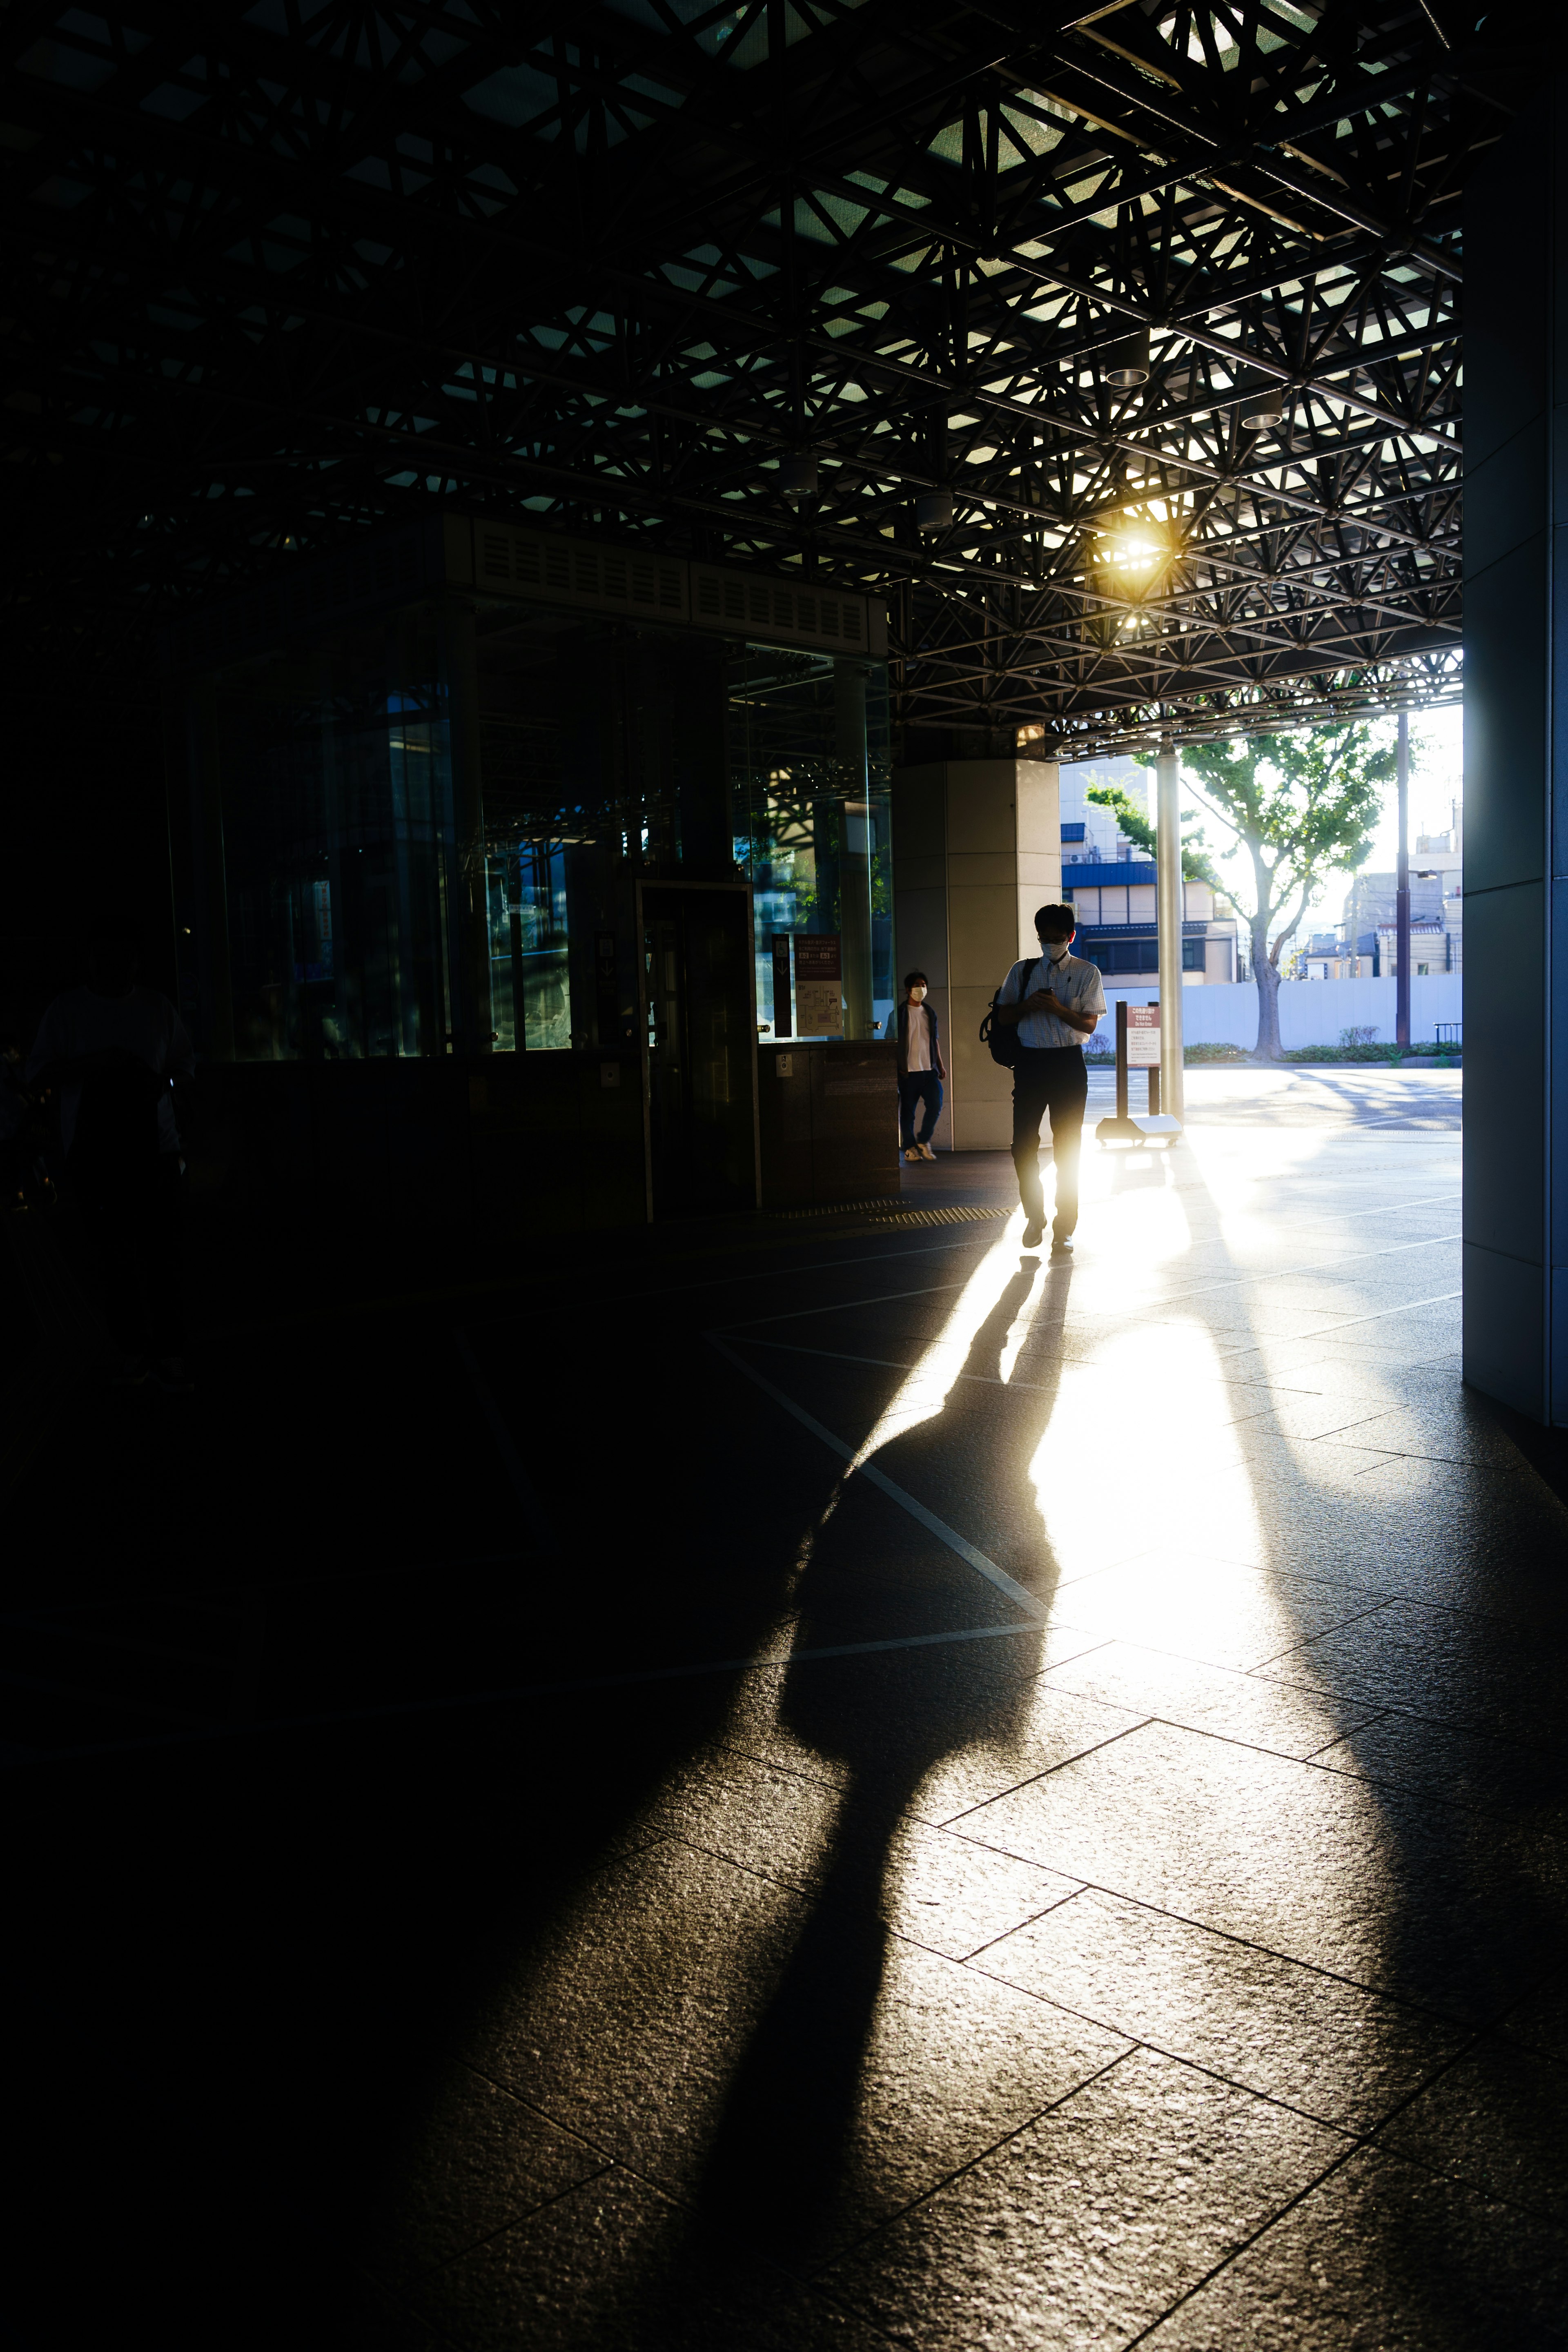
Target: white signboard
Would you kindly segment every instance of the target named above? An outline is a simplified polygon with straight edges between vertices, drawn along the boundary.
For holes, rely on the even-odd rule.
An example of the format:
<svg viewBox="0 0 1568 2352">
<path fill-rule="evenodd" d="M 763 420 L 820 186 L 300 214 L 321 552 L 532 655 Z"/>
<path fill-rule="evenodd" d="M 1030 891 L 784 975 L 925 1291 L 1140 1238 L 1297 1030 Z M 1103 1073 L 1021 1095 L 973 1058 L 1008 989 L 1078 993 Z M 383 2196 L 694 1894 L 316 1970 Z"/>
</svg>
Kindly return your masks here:
<svg viewBox="0 0 1568 2352">
<path fill-rule="evenodd" d="M 1143 1005 L 1129 1005 L 1127 1009 L 1127 1056 L 1129 1067 L 1159 1067 L 1161 1061 L 1160 1013 L 1158 1003 Z"/>
</svg>

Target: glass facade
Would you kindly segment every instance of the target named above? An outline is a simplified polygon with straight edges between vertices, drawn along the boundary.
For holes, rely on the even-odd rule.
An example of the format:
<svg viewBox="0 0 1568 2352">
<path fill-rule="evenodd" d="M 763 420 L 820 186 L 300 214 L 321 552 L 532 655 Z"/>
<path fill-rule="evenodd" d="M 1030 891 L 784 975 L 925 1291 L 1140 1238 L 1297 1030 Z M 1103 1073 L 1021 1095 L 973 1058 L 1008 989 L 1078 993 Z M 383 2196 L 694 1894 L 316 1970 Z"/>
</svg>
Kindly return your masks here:
<svg viewBox="0 0 1568 2352">
<path fill-rule="evenodd" d="M 430 610 L 413 610 L 378 626 L 337 631 L 320 646 L 248 663 L 195 683 L 189 707 L 197 830 L 205 838 L 202 940 L 206 1045 L 241 1059 L 353 1058 L 441 1053 L 450 1026 L 447 982 L 454 834 L 451 748 L 437 631 Z"/>
<path fill-rule="evenodd" d="M 728 740 L 736 858 L 753 886 L 758 1019 L 761 1034 L 803 1034 L 795 1009 L 776 1002 L 790 960 L 773 953 L 776 940 L 799 934 L 839 937 L 847 1036 L 864 1036 L 885 1022 L 894 1003 L 889 719 L 885 667 L 837 657 L 750 645 L 732 649 L 728 676 Z"/>
<path fill-rule="evenodd" d="M 840 943 L 845 1036 L 867 1036 L 893 1003 L 886 666 L 866 656 L 790 650 L 706 631 L 437 592 L 385 618 L 321 629 L 310 643 L 212 669 L 189 683 L 184 703 L 191 760 L 193 960 L 185 998 L 209 1055 L 234 1059 L 342 1059 L 635 1045 L 639 992 L 652 1008 L 634 905 L 638 884 L 748 882 L 753 892 L 757 1034 L 774 1034 L 778 938 L 835 934 Z"/>
</svg>

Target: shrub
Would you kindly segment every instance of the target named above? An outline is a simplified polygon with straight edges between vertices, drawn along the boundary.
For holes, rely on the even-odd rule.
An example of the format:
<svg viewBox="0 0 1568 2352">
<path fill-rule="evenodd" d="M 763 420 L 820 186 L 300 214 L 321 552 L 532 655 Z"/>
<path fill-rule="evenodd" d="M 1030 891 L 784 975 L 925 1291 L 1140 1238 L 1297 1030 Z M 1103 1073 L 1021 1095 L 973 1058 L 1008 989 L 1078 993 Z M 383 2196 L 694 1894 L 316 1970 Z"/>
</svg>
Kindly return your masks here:
<svg viewBox="0 0 1568 2352">
<path fill-rule="evenodd" d="M 1338 1045 L 1345 1048 L 1372 1045 L 1377 1037 L 1376 1025 L 1352 1025 L 1341 1029 Z"/>
<path fill-rule="evenodd" d="M 1228 1064 L 1243 1062 L 1247 1058 L 1246 1049 L 1229 1043 L 1194 1043 L 1184 1046 L 1184 1062 L 1185 1066 L 1211 1064 Z"/>
<path fill-rule="evenodd" d="M 1352 1045 L 1314 1045 L 1285 1050 L 1284 1060 L 1295 1063 L 1368 1064 L 1397 1066 L 1406 1059 L 1439 1060 L 1446 1066 L 1463 1061 L 1459 1049 L 1429 1042 L 1415 1044 L 1403 1049 L 1394 1045 L 1359 1044 Z"/>
</svg>

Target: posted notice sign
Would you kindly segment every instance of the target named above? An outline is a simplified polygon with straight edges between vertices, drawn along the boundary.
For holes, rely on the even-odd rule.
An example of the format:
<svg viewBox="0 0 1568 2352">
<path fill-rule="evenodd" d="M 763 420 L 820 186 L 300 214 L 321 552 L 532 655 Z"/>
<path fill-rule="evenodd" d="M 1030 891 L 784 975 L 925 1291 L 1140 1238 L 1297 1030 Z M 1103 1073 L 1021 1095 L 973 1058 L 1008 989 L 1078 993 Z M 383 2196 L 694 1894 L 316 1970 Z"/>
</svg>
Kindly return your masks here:
<svg viewBox="0 0 1568 2352">
<path fill-rule="evenodd" d="M 803 1036 L 841 1037 L 844 1033 L 840 934 L 795 934 L 795 1011 L 798 1034 Z"/>
<path fill-rule="evenodd" d="M 1146 1005 L 1129 1005 L 1127 1009 L 1127 1058 L 1129 1067 L 1159 1067 L 1161 1061 L 1160 1012 L 1158 1003 Z"/>
</svg>

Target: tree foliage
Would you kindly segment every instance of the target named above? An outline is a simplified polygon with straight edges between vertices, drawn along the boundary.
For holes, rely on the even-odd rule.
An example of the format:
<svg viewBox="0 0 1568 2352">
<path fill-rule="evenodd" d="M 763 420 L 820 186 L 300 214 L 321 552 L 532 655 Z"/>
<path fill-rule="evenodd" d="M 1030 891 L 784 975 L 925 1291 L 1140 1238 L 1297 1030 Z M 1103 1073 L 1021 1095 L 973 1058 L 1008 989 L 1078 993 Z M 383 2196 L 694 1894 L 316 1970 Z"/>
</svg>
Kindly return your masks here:
<svg viewBox="0 0 1568 2352">
<path fill-rule="evenodd" d="M 1331 872 L 1356 867 L 1367 856 L 1386 783 L 1395 771 L 1394 749 L 1375 742 L 1369 725 L 1356 722 L 1289 735 L 1188 748 L 1183 754 L 1184 772 L 1248 857 L 1254 887 L 1226 885 L 1251 932 L 1253 968 L 1259 993 L 1258 1056 L 1279 1058 L 1277 994 L 1281 955 L 1295 935 L 1317 890 Z"/>
<path fill-rule="evenodd" d="M 1120 786 L 1090 786 L 1086 794 L 1087 800 L 1113 813 L 1124 837 L 1153 856 L 1156 849 L 1156 829 Z M 1182 836 L 1182 867 L 1184 879 L 1206 881 L 1221 896 L 1229 896 L 1207 853 L 1205 831 L 1194 822 L 1184 822 Z M 1184 812 L 1184 819 L 1191 816 L 1191 812 Z"/>
</svg>

